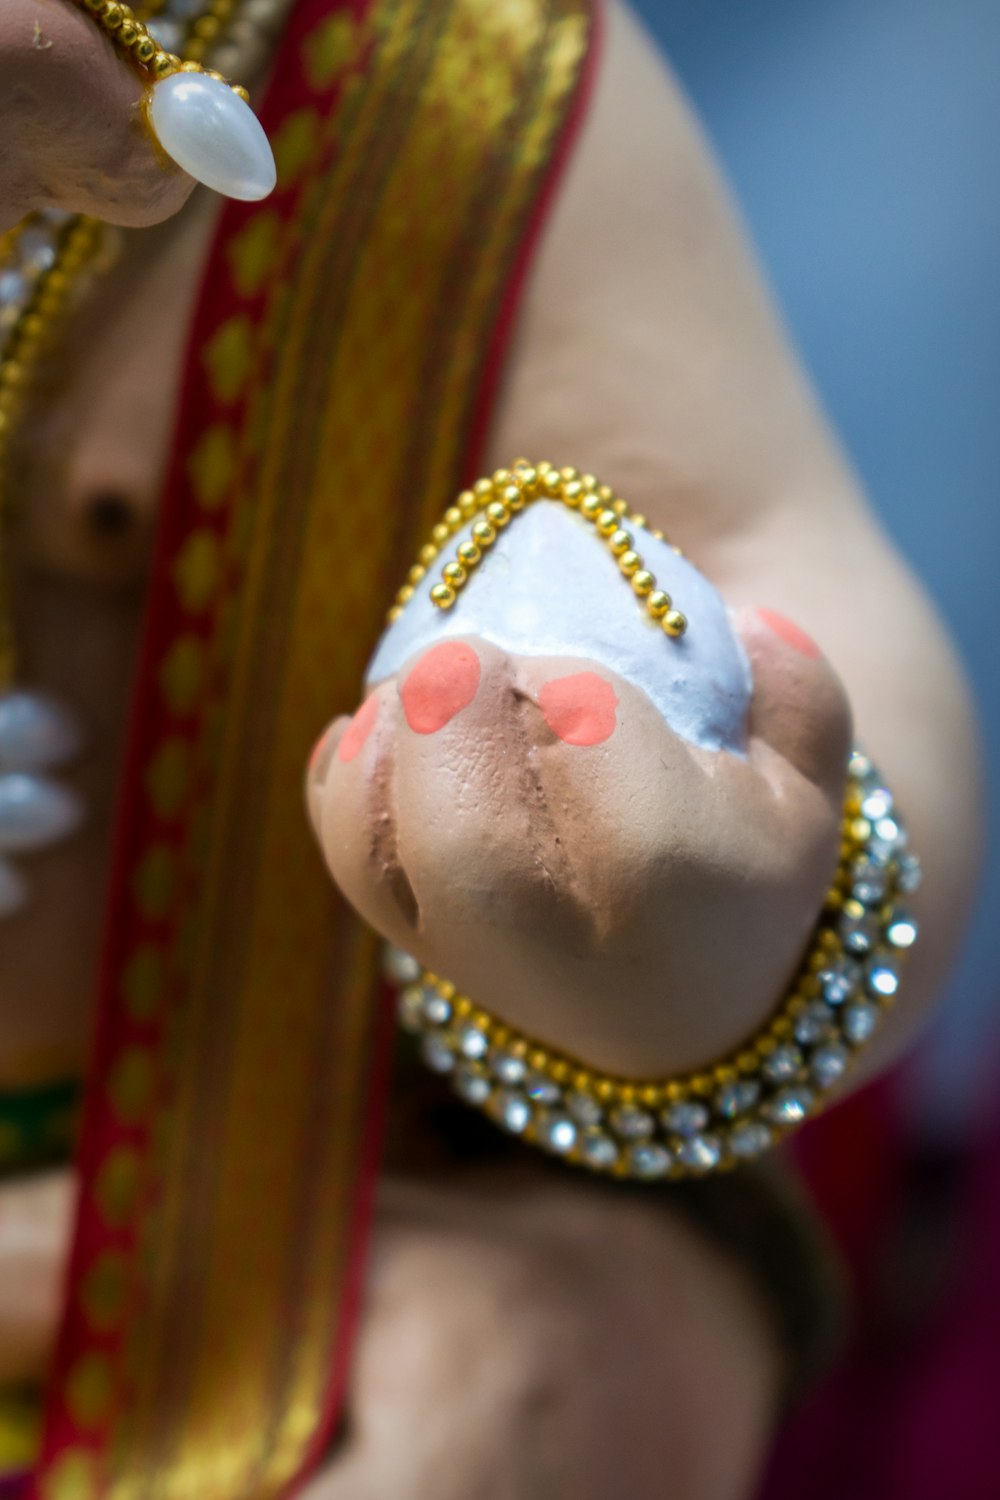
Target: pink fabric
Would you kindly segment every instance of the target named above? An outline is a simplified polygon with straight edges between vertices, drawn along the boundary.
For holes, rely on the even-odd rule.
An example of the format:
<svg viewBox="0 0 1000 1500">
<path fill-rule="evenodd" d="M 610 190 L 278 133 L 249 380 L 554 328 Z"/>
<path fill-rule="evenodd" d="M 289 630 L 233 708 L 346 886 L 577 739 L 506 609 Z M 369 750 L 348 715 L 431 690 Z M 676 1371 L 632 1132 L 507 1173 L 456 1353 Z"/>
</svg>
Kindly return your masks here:
<svg viewBox="0 0 1000 1500">
<path fill-rule="evenodd" d="M 953 1225 L 954 1265 L 945 1271 L 942 1293 L 930 1307 L 913 1309 L 903 1328 L 886 1316 L 885 1284 L 878 1285 L 879 1220 L 884 1225 L 897 1196 L 905 1150 L 898 1128 L 883 1135 L 884 1154 L 875 1173 L 862 1173 L 860 1218 L 816 1167 L 825 1158 L 859 1165 L 861 1140 L 856 1130 L 860 1119 L 869 1126 L 880 1113 L 891 1124 L 893 1092 L 891 1081 L 863 1094 L 830 1117 L 827 1141 L 819 1138 L 824 1122 L 817 1124 L 805 1165 L 827 1207 L 835 1205 L 834 1231 L 847 1252 L 857 1294 L 858 1322 L 845 1356 L 828 1382 L 788 1423 L 779 1439 L 759 1500 L 971 1500 L 1000 1498 L 1000 1162 L 1000 1116 L 971 1151 L 963 1168 Z"/>
</svg>

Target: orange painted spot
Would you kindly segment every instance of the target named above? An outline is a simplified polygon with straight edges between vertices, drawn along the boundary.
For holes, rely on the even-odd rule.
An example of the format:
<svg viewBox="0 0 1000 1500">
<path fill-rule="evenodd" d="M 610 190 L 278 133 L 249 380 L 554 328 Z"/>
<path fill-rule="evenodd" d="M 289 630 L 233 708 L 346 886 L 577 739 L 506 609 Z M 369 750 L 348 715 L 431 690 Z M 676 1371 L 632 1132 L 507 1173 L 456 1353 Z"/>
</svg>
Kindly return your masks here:
<svg viewBox="0 0 1000 1500">
<path fill-rule="evenodd" d="M 618 699 L 610 683 L 596 673 L 582 672 L 547 682 L 539 691 L 539 703 L 548 727 L 565 743 L 576 746 L 594 746 L 607 740 L 615 730 Z"/>
<path fill-rule="evenodd" d="M 416 664 L 401 687 L 400 694 L 407 721 L 412 730 L 420 734 L 431 734 L 441 729 L 473 701 L 480 682 L 481 664 L 475 651 L 467 645 L 456 642 L 444 642 L 428 650 Z"/>
<path fill-rule="evenodd" d="M 813 639 L 798 625 L 779 613 L 768 608 L 760 607 L 757 611 L 758 615 L 771 630 L 788 645 L 805 656 L 818 659 L 822 652 Z"/>
<path fill-rule="evenodd" d="M 351 720 L 339 743 L 337 753 L 340 761 L 347 762 L 354 758 L 361 750 L 375 725 L 378 712 L 378 697 L 373 693 L 361 705 Z"/>
</svg>

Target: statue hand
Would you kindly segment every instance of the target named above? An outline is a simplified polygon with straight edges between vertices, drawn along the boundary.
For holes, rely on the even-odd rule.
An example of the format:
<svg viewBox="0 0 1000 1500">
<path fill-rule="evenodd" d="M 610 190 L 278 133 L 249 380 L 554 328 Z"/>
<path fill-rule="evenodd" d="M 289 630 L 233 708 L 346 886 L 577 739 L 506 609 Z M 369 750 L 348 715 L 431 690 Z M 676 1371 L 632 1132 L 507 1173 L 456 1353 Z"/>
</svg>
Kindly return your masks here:
<svg viewBox="0 0 1000 1500">
<path fill-rule="evenodd" d="M 592 660 L 510 655 L 476 637 L 452 641 L 408 661 L 398 675 L 380 683 L 355 720 L 336 722 L 314 759 L 308 787 L 312 816 L 329 867 L 347 897 L 376 928 L 504 1020 L 595 1067 L 632 1076 L 657 1077 L 706 1065 L 738 1046 L 774 1009 L 801 958 L 835 867 L 850 722 L 846 698 L 831 668 L 803 634 L 769 613 L 746 609 L 735 620 L 754 675 L 745 755 L 703 749 L 675 733 L 644 692 Z M 597 744 L 567 743 L 552 727 L 552 683 L 589 683 L 595 715 L 611 704 L 607 737 Z M 435 696 L 467 703 L 433 733 Z"/>
<path fill-rule="evenodd" d="M 119 225 L 142 226 L 163 221 L 183 206 L 195 183 L 156 151 L 138 112 L 144 83 L 91 20 L 64 0 L 3 0 L 0 16 L 0 233 L 11 228 L 29 212 L 51 206 L 88 214 Z"/>
</svg>

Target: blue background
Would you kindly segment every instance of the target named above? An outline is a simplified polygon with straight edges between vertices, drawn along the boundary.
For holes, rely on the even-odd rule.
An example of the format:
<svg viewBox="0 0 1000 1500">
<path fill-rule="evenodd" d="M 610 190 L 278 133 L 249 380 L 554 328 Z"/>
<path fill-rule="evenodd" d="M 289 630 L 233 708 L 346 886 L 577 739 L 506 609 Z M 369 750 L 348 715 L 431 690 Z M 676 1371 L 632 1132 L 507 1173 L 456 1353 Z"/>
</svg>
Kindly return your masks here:
<svg viewBox="0 0 1000 1500">
<path fill-rule="evenodd" d="M 939 603 L 972 675 L 986 739 L 993 807 L 1000 798 L 1000 699 L 994 683 L 1000 663 L 996 581 L 1000 556 L 1000 187 L 1000 3 L 988 0 L 638 0 L 637 8 L 666 51 L 701 116 L 738 198 L 803 358 L 889 531 Z M 983 1078 L 984 1056 L 997 1060 L 1000 1043 L 995 1001 L 1000 995 L 1000 859 L 991 839 L 988 871 L 976 922 L 938 1021 L 916 1064 L 923 1118 L 942 1131 L 961 1124 Z"/>
</svg>

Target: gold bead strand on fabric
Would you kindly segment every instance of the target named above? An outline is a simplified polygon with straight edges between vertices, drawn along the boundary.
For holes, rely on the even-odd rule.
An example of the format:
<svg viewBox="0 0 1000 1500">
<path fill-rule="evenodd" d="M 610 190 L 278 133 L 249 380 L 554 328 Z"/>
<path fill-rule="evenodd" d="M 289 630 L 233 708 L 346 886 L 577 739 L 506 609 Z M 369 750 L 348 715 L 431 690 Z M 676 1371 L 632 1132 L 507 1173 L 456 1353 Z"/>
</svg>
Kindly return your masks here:
<svg viewBox="0 0 1000 1500">
<path fill-rule="evenodd" d="M 480 479 L 470 490 L 464 490 L 433 531 L 388 614 L 390 624 L 398 619 L 422 580 L 455 533 L 473 521 L 470 537 L 456 550 L 456 555 L 442 566 L 440 580 L 429 590 L 432 603 L 442 611 L 452 608 L 477 567 L 512 520 L 539 498 L 559 501 L 587 521 L 615 559 L 620 572 L 651 619 L 674 640 L 684 635 L 688 620 L 658 583 L 639 552 L 626 525 L 646 528 L 646 517 L 630 512 L 626 502 L 590 474 L 581 474 L 573 467 L 557 468 L 545 460 L 536 465 L 520 458 L 508 469 L 499 469 L 489 478 Z M 661 531 L 650 531 L 657 540 L 666 541 Z"/>
</svg>

